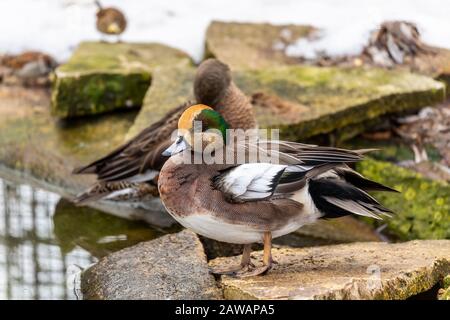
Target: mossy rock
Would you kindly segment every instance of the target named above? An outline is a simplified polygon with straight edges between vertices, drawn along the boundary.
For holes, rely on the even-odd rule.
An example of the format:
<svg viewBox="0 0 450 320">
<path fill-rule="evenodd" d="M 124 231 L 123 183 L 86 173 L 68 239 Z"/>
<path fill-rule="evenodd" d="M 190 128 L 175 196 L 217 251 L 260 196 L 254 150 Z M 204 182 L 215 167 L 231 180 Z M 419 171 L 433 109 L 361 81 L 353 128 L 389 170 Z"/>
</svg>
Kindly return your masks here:
<svg viewBox="0 0 450 320">
<path fill-rule="evenodd" d="M 153 76 L 152 84 L 145 96 L 142 108 L 133 125 L 127 135 L 128 140 L 137 134 L 142 130 L 162 118 L 166 113 L 189 100 L 193 100 L 193 82 L 196 69 L 192 66 L 184 66 L 164 67 L 158 68 L 154 71 Z"/>
<path fill-rule="evenodd" d="M 81 275 L 80 287 L 83 295 L 83 299 L 92 300 L 186 300 L 222 299 L 221 292 L 216 283 L 213 275 L 209 273 L 206 256 L 201 243 L 197 235 L 186 229 L 176 234 L 167 235 L 151 241 L 142 242 L 137 245 L 119 251 L 102 258 L 99 262 L 85 270 Z"/>
<path fill-rule="evenodd" d="M 190 57 L 182 51 L 163 45 L 155 43 L 117 43 L 95 42 L 83 42 L 78 47 L 68 62 L 57 68 L 53 76 L 52 85 L 52 114 L 61 118 L 97 114 L 117 109 L 134 107 L 142 105 L 143 98 L 151 82 L 152 71 L 158 66 L 189 65 L 193 63 Z"/>
<path fill-rule="evenodd" d="M 450 239 L 450 186 L 446 183 L 429 180 L 410 170 L 402 168 L 390 163 L 371 159 L 366 160 L 357 164 L 357 170 L 368 178 L 392 187 L 401 192 L 400 194 L 381 192 L 374 193 L 375 197 L 384 205 L 394 211 L 395 215 L 391 218 L 387 219 L 380 223 L 387 223 L 390 232 L 402 239 Z"/>
<path fill-rule="evenodd" d="M 442 283 L 442 287 L 438 292 L 438 299 L 441 300 L 450 300 L 450 274 L 444 277 L 445 278 L 441 281 Z"/>
<path fill-rule="evenodd" d="M 72 119 L 71 121 L 58 121 L 50 115 L 49 106 L 50 102 L 48 94 L 44 91 L 10 87 L 2 91 L 0 102 L 0 129 L 2 133 L 0 137 L 0 165 L 7 167 L 30 179 L 37 180 L 46 185 L 52 190 L 65 196 L 72 196 L 88 186 L 93 182 L 93 176 L 72 175 L 73 168 L 87 163 L 105 154 L 123 142 L 126 133 L 132 124 L 137 112 L 123 112 L 108 114 L 93 118 Z"/>
<path fill-rule="evenodd" d="M 443 101 L 445 96 L 443 84 L 430 78 L 402 71 L 391 71 L 374 68 L 344 68 L 330 67 L 324 68 L 309 66 L 285 66 L 253 70 L 239 70 L 234 73 L 236 83 L 247 95 L 252 95 L 256 113 L 260 127 L 280 128 L 282 137 L 291 140 L 300 140 L 314 136 L 343 130 L 347 139 L 368 128 L 365 124 L 362 128 L 359 124 L 375 121 L 386 115 L 419 109 L 421 107 L 438 103 Z M 350 126 L 354 128 L 351 135 L 343 129 Z"/>
<path fill-rule="evenodd" d="M 242 90 L 253 98 L 260 127 L 281 128 L 281 137 L 290 140 L 304 140 L 314 136 L 332 133 L 335 140 L 340 141 L 351 138 L 371 127 L 378 125 L 383 118 L 393 113 L 413 111 L 425 106 L 443 102 L 445 95 L 445 85 L 431 78 L 441 78 L 445 72 L 432 72 L 430 67 L 426 73 L 424 66 L 416 66 L 424 75 L 411 74 L 406 67 L 399 70 L 386 70 L 378 68 L 361 67 L 355 68 L 302 66 L 299 59 L 287 56 L 284 51 L 288 45 L 303 37 L 311 37 L 317 29 L 311 26 L 240 23 L 212 22 L 208 28 L 205 41 L 206 57 L 216 57 L 229 65 L 234 72 L 235 81 Z"/>
<path fill-rule="evenodd" d="M 240 278 L 229 276 L 221 276 L 221 286 L 225 299 L 280 299 L 353 300 L 357 299 L 366 300 L 396 300 L 405 299 L 431 289 L 449 273 L 450 267 L 450 240 L 417 240 L 403 243 L 365 242 L 306 248 L 272 248 L 273 259 L 278 262 L 266 275 L 262 276 Z M 213 267 L 224 267 L 239 264 L 240 255 L 235 257 L 219 258 L 210 261 L 209 265 Z M 253 260 L 258 267 L 261 263 L 263 252 L 259 251 L 252 254 Z"/>
<path fill-rule="evenodd" d="M 429 54 L 423 55 L 419 55 L 409 64 L 404 66 L 400 66 L 400 68 L 406 68 L 414 72 L 426 75 L 432 77 L 445 83 L 447 89 L 446 91 L 447 97 L 450 97 L 450 50 L 442 48 L 433 48 L 434 52 Z"/>
<path fill-rule="evenodd" d="M 301 59 L 287 55 L 286 50 L 290 44 L 295 43 L 299 38 L 315 37 L 319 29 L 312 26 L 302 25 L 275 25 L 264 23 L 238 23 L 213 21 L 207 29 L 205 43 L 205 57 L 217 57 L 235 69 L 261 69 L 276 66 L 298 64 L 302 63 Z M 446 93 L 450 96 L 450 50 L 442 48 L 433 48 L 433 54 L 420 54 L 406 64 L 396 66 L 395 69 L 417 73 L 434 78 L 445 83 L 447 87 Z"/>
<path fill-rule="evenodd" d="M 301 38 L 309 36 L 316 29 L 310 26 L 300 25 L 273 25 L 266 23 L 232 23 L 213 21 L 209 26 L 206 33 L 205 46 L 205 58 L 212 57 L 217 58 L 226 63 L 234 70 L 252 68 L 256 69 L 298 63 L 298 59 L 287 56 L 279 49 Z"/>
<path fill-rule="evenodd" d="M 427 77 L 404 72 L 398 72 L 379 69 L 359 69 L 323 68 L 307 66 L 284 66 L 253 70 L 238 70 L 233 72 L 233 77 L 239 88 L 253 98 L 257 119 L 261 128 L 281 128 L 281 137 L 290 140 L 302 140 L 313 136 L 335 132 L 343 139 L 348 139 L 367 129 L 370 122 L 376 123 L 381 117 L 400 112 L 414 110 L 424 106 L 441 102 L 444 98 L 444 85 Z M 130 138 L 146 127 L 157 121 L 169 111 L 192 97 L 192 82 L 195 75 L 195 68 L 188 66 L 161 68 L 155 70 L 152 85 L 145 98 L 143 106 L 135 124 L 126 137 Z"/>
</svg>

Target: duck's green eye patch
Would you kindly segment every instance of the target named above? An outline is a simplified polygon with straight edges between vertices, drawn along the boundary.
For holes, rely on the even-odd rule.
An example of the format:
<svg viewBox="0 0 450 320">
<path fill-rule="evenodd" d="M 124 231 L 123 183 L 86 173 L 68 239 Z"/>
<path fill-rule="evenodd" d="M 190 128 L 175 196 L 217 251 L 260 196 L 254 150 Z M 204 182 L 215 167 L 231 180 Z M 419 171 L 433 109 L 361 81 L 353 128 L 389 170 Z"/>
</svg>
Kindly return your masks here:
<svg viewBox="0 0 450 320">
<path fill-rule="evenodd" d="M 219 113 L 213 110 L 208 109 L 204 109 L 197 115 L 194 121 L 201 121 L 202 125 L 202 131 L 206 131 L 210 129 L 215 129 L 220 131 L 221 132 L 224 139 L 226 138 L 226 131 L 229 127 L 229 125 Z"/>
</svg>

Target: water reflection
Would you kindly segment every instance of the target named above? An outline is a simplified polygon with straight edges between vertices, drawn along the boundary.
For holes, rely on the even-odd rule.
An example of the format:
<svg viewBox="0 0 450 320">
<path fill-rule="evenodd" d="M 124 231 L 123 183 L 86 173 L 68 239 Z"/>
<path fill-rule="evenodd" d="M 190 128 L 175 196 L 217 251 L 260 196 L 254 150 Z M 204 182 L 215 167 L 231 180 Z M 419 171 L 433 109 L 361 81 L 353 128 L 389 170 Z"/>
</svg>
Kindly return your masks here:
<svg viewBox="0 0 450 320">
<path fill-rule="evenodd" d="M 77 208 L 57 195 L 25 185 L 17 185 L 0 179 L 0 299 L 75 299 L 73 284 L 73 273 L 94 263 L 98 258 L 116 250 L 135 244 L 140 241 L 151 239 L 160 236 L 163 232 L 152 229 L 144 223 L 134 222 L 111 216 L 100 211 L 87 208 Z"/>
<path fill-rule="evenodd" d="M 146 224 L 140 222 L 127 220 L 103 213 L 102 211 L 86 207 L 76 207 L 65 199 L 61 199 L 56 205 L 55 212 L 53 219 L 54 223 L 54 233 L 62 252 L 68 254 L 77 248 L 82 248 L 96 258 L 100 258 L 108 254 L 113 252 L 146 240 L 156 238 L 164 234 L 162 230 L 151 228 Z"/>
</svg>

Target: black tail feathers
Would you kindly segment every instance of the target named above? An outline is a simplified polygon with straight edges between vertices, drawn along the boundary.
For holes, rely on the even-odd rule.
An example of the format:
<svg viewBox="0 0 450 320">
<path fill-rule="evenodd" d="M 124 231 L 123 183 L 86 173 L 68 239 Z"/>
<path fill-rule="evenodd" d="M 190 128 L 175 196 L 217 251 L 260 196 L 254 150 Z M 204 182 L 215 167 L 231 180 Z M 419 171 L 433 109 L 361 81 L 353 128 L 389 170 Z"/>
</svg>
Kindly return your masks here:
<svg viewBox="0 0 450 320">
<path fill-rule="evenodd" d="M 379 202 L 359 187 L 339 179 L 329 178 L 320 178 L 309 180 L 309 192 L 315 205 L 319 211 L 323 214 L 322 218 L 336 218 L 352 214 L 370 217 L 377 219 L 381 219 L 385 216 L 390 217 L 393 212 L 379 203 Z"/>
</svg>

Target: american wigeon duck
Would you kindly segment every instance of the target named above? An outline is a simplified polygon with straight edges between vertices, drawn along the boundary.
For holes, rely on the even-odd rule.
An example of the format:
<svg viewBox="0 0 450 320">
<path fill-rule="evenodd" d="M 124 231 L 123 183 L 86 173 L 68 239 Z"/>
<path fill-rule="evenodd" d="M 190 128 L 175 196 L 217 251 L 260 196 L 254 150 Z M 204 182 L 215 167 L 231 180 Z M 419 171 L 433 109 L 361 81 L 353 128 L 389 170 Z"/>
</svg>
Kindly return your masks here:
<svg viewBox="0 0 450 320">
<path fill-rule="evenodd" d="M 207 59 L 199 66 L 194 81 L 194 90 L 195 102 L 186 102 L 170 111 L 160 120 L 142 131 L 136 136 L 104 157 L 85 166 L 74 170 L 74 174 L 96 174 L 98 183 L 79 195 L 74 201 L 80 205 L 88 202 L 105 198 L 110 200 L 133 201 L 143 201 L 145 195 L 157 195 L 157 179 L 159 171 L 168 157 L 162 156 L 162 152 L 171 144 L 170 136 L 177 128 L 177 122 L 183 112 L 189 107 L 196 103 L 206 104 L 211 106 L 223 116 L 231 128 L 251 129 L 257 126 L 252 106 L 248 97 L 239 90 L 232 80 L 229 66 L 215 59 Z"/>
<path fill-rule="evenodd" d="M 218 112 L 207 106 L 197 105 L 189 108 L 182 114 L 178 123 L 179 133 L 176 140 L 163 154 L 171 156 L 161 169 L 158 182 L 160 197 L 168 212 L 182 225 L 205 237 L 224 242 L 244 245 L 241 265 L 232 268 L 211 270 L 216 273 L 244 276 L 258 275 L 270 269 L 272 263 L 271 252 L 272 239 L 292 232 L 306 224 L 312 223 L 322 218 L 335 218 L 351 214 L 379 218 L 390 215 L 391 211 L 383 206 L 366 192 L 370 190 L 396 191 L 390 188 L 369 180 L 351 169 L 346 164 L 361 161 L 366 150 L 348 150 L 283 141 L 259 140 L 251 136 L 231 143 L 227 123 Z M 251 243 L 264 242 L 263 266 L 254 269 L 250 261 Z M 219 155 L 219 161 L 212 163 L 205 155 L 214 156 Z M 246 155 L 238 160 L 238 153 Z M 200 126 L 200 133 L 193 131 Z"/>
<path fill-rule="evenodd" d="M 106 8 L 101 5 L 99 1 L 94 1 L 98 8 L 98 10 L 96 14 L 97 18 L 96 23 L 97 30 L 102 33 L 108 35 L 114 35 L 118 36 L 124 32 L 127 25 L 127 21 L 123 13 L 119 9 L 111 7 Z"/>
</svg>

